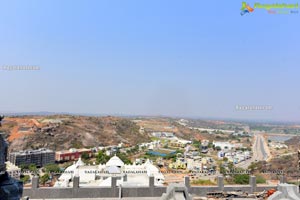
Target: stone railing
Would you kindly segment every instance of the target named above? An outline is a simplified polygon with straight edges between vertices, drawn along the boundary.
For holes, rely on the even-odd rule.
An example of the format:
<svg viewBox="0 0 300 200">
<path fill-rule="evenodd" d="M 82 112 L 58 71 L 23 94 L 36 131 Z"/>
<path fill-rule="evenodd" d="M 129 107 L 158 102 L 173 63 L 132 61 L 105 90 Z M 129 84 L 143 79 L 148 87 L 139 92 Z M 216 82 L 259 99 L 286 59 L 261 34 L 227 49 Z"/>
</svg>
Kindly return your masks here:
<svg viewBox="0 0 300 200">
<path fill-rule="evenodd" d="M 165 193 L 167 193 L 167 187 L 163 186 L 154 186 L 154 177 L 149 177 L 149 185 L 144 187 L 117 186 L 117 177 L 112 177 L 110 187 L 79 187 L 79 177 L 73 177 L 73 187 L 63 188 L 57 188 L 51 187 L 39 188 L 39 177 L 33 177 L 32 182 L 32 188 L 24 188 L 23 195 L 24 197 L 28 197 L 31 199 L 45 199 L 49 198 L 53 199 L 58 198 L 62 199 L 75 198 L 107 198 L 111 197 L 115 198 L 126 197 L 161 197 Z M 251 193 L 257 192 L 261 192 L 265 190 L 276 189 L 277 185 L 269 186 L 271 185 L 261 186 L 262 185 L 257 186 L 255 176 L 250 177 L 249 185 L 224 185 L 224 176 L 217 176 L 217 186 L 191 186 L 189 177 L 184 177 L 184 185 L 189 193 L 194 195 L 205 196 L 208 192 L 239 191 Z M 283 176 L 280 181 L 283 183 L 285 182 L 285 178 Z"/>
</svg>

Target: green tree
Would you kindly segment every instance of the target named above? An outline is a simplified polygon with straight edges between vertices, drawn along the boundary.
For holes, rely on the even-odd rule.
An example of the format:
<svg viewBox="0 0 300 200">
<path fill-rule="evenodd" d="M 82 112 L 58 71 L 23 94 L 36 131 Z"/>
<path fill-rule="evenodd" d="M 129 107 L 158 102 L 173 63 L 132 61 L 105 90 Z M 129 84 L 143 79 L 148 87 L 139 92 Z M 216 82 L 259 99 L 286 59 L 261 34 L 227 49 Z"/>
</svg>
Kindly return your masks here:
<svg viewBox="0 0 300 200">
<path fill-rule="evenodd" d="M 253 162 L 248 166 L 248 170 L 252 173 L 255 172 L 258 168 L 258 163 Z"/>
<path fill-rule="evenodd" d="M 45 166 L 44 169 L 46 173 L 59 173 L 61 171 L 59 166 L 56 164 L 49 164 Z"/>
<path fill-rule="evenodd" d="M 25 184 L 30 180 L 30 176 L 28 175 L 21 175 L 20 180 Z"/>
<path fill-rule="evenodd" d="M 215 149 L 215 150 L 220 151 L 221 149 L 221 147 L 220 146 L 216 146 Z"/>
<path fill-rule="evenodd" d="M 28 170 L 28 168 L 29 166 L 25 164 L 21 164 L 20 167 L 22 171 L 24 170 Z"/>
<path fill-rule="evenodd" d="M 44 185 L 49 179 L 50 181 L 50 177 L 48 173 L 44 174 L 40 179 L 40 183 Z"/>
<path fill-rule="evenodd" d="M 96 163 L 99 164 L 104 164 L 111 158 L 105 154 L 104 151 L 99 151 L 96 157 Z"/>
<path fill-rule="evenodd" d="M 235 176 L 234 174 L 233 180 L 235 184 L 249 184 L 249 175 L 247 174 L 236 174 Z"/>
<path fill-rule="evenodd" d="M 29 165 L 28 168 L 29 169 L 31 173 L 37 174 L 38 172 L 37 166 L 36 165 L 32 163 L 32 164 Z"/>
<path fill-rule="evenodd" d="M 124 154 L 122 153 L 117 153 L 117 155 L 124 163 L 125 164 L 132 164 L 131 160 Z"/>
<path fill-rule="evenodd" d="M 174 157 L 176 160 L 177 156 L 174 154 L 167 154 L 169 155 L 165 156 L 165 160 L 166 158 L 167 160 L 172 159 L 173 161 Z"/>
<path fill-rule="evenodd" d="M 198 140 L 194 139 L 192 144 L 193 144 L 194 147 L 199 149 L 201 146 L 201 142 Z"/>
<path fill-rule="evenodd" d="M 90 157 L 88 153 L 87 152 L 83 152 L 81 155 L 81 158 L 84 160 L 82 161 L 87 161 Z"/>
<path fill-rule="evenodd" d="M 230 171 L 234 171 L 234 166 L 233 162 L 229 162 L 228 164 L 228 168 Z"/>
<path fill-rule="evenodd" d="M 172 160 L 172 162 L 176 162 L 177 158 L 175 157 L 173 157 Z"/>
<path fill-rule="evenodd" d="M 176 152 L 176 154 L 181 153 L 179 154 L 184 154 L 184 151 L 179 149 L 177 149 Z"/>
<path fill-rule="evenodd" d="M 225 177 L 226 175 L 226 168 L 222 166 L 222 165 L 221 163 L 219 167 L 220 169 L 220 173 L 224 175 Z"/>
<path fill-rule="evenodd" d="M 63 162 L 62 168 L 65 169 L 74 164 L 72 163 L 74 162 L 65 162 L 64 164 Z"/>
</svg>

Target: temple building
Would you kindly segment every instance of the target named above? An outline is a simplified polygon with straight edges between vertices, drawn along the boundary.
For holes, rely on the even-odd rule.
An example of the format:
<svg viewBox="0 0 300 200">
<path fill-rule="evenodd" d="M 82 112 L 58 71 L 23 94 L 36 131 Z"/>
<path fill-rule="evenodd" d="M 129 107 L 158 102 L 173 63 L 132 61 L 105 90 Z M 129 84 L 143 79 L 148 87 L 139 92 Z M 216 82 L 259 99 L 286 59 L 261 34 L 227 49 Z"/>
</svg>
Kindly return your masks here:
<svg viewBox="0 0 300 200">
<path fill-rule="evenodd" d="M 75 163 L 66 169 L 62 175 L 59 178 L 54 187 L 72 187 L 73 185 L 72 181 L 74 176 L 80 176 L 80 187 L 91 186 L 98 186 L 111 187 L 111 177 L 118 177 L 117 185 L 128 186 L 148 186 L 149 182 L 149 177 L 152 176 L 154 177 L 154 184 L 157 186 L 162 186 L 164 182 L 164 176 L 154 164 L 148 159 L 144 164 L 140 165 L 136 165 L 135 163 L 131 165 L 126 165 L 120 158 L 115 155 L 104 165 L 87 165 L 80 159 Z"/>
</svg>

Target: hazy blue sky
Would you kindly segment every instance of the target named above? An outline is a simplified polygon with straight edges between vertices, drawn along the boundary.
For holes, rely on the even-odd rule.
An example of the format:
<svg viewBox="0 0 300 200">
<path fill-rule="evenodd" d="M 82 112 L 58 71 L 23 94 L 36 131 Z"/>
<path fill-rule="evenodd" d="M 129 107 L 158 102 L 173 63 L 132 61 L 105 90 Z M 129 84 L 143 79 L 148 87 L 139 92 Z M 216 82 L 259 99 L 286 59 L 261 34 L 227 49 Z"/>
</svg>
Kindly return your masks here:
<svg viewBox="0 0 300 200">
<path fill-rule="evenodd" d="M 189 116 L 252 119 L 291 120 L 300 121 L 300 25 L 300 14 L 280 15 L 267 14 L 265 10 L 257 9 L 252 13 L 240 16 L 241 1 L 193 1 L 165 0 L 137 1 L 123 0 L 89 1 L 57 0 L 39 1 L 23 0 L 15 1 L 0 2 L 0 66 L 25 66 L 36 65 L 40 67 L 40 71 L 0 71 L 1 90 L 0 111 L 25 112 L 47 111 L 62 112 L 109 114 L 127 114 Z M 270 105 L 274 109 L 265 111 L 236 111 L 235 105 Z M 252 6 L 255 1 L 248 1 Z"/>
</svg>

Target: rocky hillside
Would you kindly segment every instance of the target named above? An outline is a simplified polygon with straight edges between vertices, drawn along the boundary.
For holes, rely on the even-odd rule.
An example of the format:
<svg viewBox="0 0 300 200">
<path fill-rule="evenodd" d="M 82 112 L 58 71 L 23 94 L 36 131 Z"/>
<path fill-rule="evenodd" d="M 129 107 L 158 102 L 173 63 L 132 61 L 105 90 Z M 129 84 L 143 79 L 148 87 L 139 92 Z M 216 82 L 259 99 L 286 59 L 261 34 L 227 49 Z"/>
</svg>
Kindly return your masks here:
<svg viewBox="0 0 300 200">
<path fill-rule="evenodd" d="M 122 142 L 126 145 L 134 145 L 142 142 L 151 141 L 147 134 L 140 133 L 140 127 L 135 123 L 128 119 L 116 117 L 91 117 L 79 116 L 57 115 L 55 116 L 33 116 L 9 117 L 4 119 L 3 126 L 0 131 L 5 132 L 10 145 L 9 149 L 14 151 L 28 149 L 35 149 L 45 147 L 52 149 L 59 150 L 73 148 L 92 147 L 97 146 L 116 145 Z"/>
<path fill-rule="evenodd" d="M 174 132 L 177 137 L 189 140 L 201 140 L 206 139 L 211 141 L 215 139 L 215 135 L 211 135 L 207 133 L 200 133 L 200 131 L 191 129 L 187 126 L 183 126 L 178 123 L 178 119 L 160 117 L 156 117 L 152 118 L 148 117 L 150 118 L 140 118 L 135 120 L 135 121 L 139 126 L 144 128 L 147 133 L 158 132 L 156 131 Z"/>
</svg>

